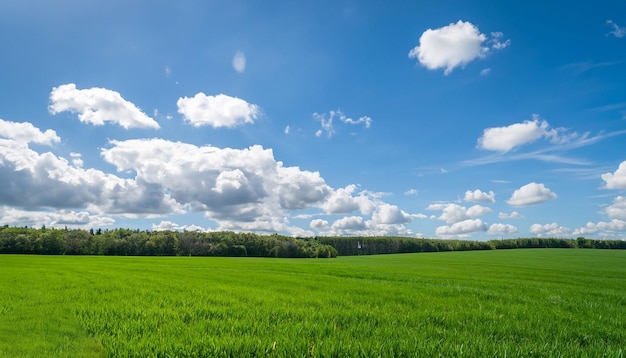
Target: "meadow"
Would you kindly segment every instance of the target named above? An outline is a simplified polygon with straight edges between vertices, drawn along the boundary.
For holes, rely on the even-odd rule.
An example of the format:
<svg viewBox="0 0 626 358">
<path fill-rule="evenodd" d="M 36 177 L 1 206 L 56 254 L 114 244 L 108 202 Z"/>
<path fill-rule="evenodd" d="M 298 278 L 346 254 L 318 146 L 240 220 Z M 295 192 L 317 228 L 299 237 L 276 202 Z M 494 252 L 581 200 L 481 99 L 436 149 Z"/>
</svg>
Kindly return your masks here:
<svg viewBox="0 0 626 358">
<path fill-rule="evenodd" d="M 70 256 L 0 255 L 0 357 L 399 357 L 624 357 L 626 353 L 626 250 L 560 249 L 517 249 L 340 257 L 332 260 L 261 258 Z"/>
</svg>

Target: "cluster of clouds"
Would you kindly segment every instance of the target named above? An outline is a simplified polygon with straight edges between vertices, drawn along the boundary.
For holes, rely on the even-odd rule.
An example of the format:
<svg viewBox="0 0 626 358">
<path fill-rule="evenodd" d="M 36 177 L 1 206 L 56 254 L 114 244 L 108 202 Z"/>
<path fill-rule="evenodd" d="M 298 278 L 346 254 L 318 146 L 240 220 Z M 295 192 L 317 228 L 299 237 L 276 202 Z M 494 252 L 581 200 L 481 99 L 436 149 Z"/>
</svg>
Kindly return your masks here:
<svg viewBox="0 0 626 358">
<path fill-rule="evenodd" d="M 446 203 L 437 203 L 429 205 L 426 210 L 442 212 L 439 216 L 434 215 L 429 218 L 444 221 L 445 225 L 436 228 L 436 235 L 442 237 L 453 237 L 462 238 L 478 232 L 485 232 L 490 235 L 509 236 L 518 233 L 518 227 L 505 223 L 495 223 L 490 225 L 480 218 L 491 212 L 491 208 L 478 204 L 469 207 L 454 203 Z M 626 197 L 617 196 L 610 205 L 606 206 L 602 212 L 610 221 L 589 222 L 584 226 L 573 230 L 555 223 L 539 224 L 532 224 L 529 229 L 530 233 L 539 237 L 569 237 L 585 235 L 597 235 L 610 238 L 617 232 L 626 232 Z M 557 195 L 543 184 L 533 182 L 516 189 L 506 203 L 514 207 L 523 207 L 540 204 L 557 198 Z M 463 199 L 464 202 L 495 203 L 495 195 L 492 191 L 486 192 L 478 190 L 467 190 Z M 625 160 L 614 173 L 605 173 L 602 178 L 619 178 L 619 185 L 612 185 L 609 189 L 626 189 L 626 173 L 621 169 L 626 167 Z M 502 220 L 522 219 L 523 215 L 516 210 L 509 213 L 500 212 L 497 217 Z M 603 188 L 609 188 L 608 183 Z"/>
<path fill-rule="evenodd" d="M 468 207 L 455 203 L 437 203 L 429 205 L 426 210 L 442 212 L 439 216 L 434 216 L 430 218 L 441 220 L 446 224 L 436 228 L 436 235 L 444 237 L 466 237 L 473 233 L 480 232 L 485 232 L 491 235 L 510 235 L 518 232 L 518 228 L 510 224 L 501 223 L 487 224 L 481 217 L 491 212 L 491 208 L 478 204 Z M 556 198 L 556 194 L 542 184 L 538 184 L 533 182 L 523 186 L 514 191 L 510 199 L 506 201 L 509 205 L 521 207 L 539 204 Z M 467 190 L 462 201 L 467 202 L 491 204 L 496 203 L 494 191 L 485 192 L 477 189 L 475 190 Z M 509 213 L 499 212 L 498 219 L 521 219 L 522 215 L 516 211 Z"/>
<path fill-rule="evenodd" d="M 53 153 L 53 147 L 62 140 L 53 129 L 42 130 L 27 122 L 19 123 L 0 119 L 0 198 L 1 224 L 30 224 L 63 225 L 86 228 L 113 225 L 116 218 L 158 218 L 170 215 L 198 212 L 217 224 L 216 230 L 285 232 L 295 235 L 314 235 L 316 231 L 340 235 L 356 232 L 385 234 L 389 233 L 410 234 L 404 225 L 413 219 L 411 215 L 382 200 L 382 194 L 372 193 L 353 185 L 337 189 L 331 188 L 318 173 L 284 165 L 274 158 L 272 150 L 257 145 L 242 149 L 201 146 L 158 138 L 110 140 L 107 147 L 99 149 L 102 160 L 115 167 L 118 173 L 131 173 L 132 178 L 125 178 L 93 168 L 83 168 L 82 154 L 72 152 L 68 159 Z M 72 83 L 51 89 L 49 110 L 52 115 L 66 112 L 77 114 L 80 121 L 94 125 L 116 124 L 124 128 L 159 128 L 158 123 L 117 92 L 102 88 L 78 89 Z M 193 126 L 232 127 L 255 122 L 260 108 L 241 99 L 224 95 L 210 96 L 198 92 L 193 98 L 181 97 L 176 104 L 184 120 Z M 307 230 L 290 224 L 289 218 L 292 213 L 305 209 L 317 209 L 321 215 L 333 216 L 357 213 L 371 218 L 347 216 L 331 222 L 313 220 Z M 345 124 L 370 126 L 369 116 L 355 120 L 333 110 L 330 119 L 337 118 Z M 153 229 L 200 229 L 181 225 L 164 220 Z M 35 150 L 32 145 L 47 147 L 51 150 Z"/>
<path fill-rule="evenodd" d="M 258 145 L 240 149 L 203 146 L 157 138 L 109 140 L 107 148 L 100 148 L 101 159 L 121 173 L 131 173 L 132 178 L 125 178 L 93 168 L 83 168 L 82 154 L 71 152 L 69 158 L 56 155 L 52 150 L 35 150 L 32 146 L 52 148 L 62 140 L 53 128 L 42 130 L 27 122 L 19 123 L 0 119 L 0 200 L 1 224 L 45 224 L 87 228 L 114 225 L 116 218 L 164 218 L 172 214 L 201 213 L 216 225 L 215 230 L 281 232 L 300 236 L 323 235 L 415 235 L 406 225 L 417 219 L 428 219 L 427 215 L 409 213 L 384 200 L 386 194 L 371 192 L 353 184 L 340 188 L 331 188 L 318 172 L 303 170 L 296 166 L 285 166 L 275 158 L 272 150 Z M 101 88 L 78 90 L 73 83 L 52 88 L 49 109 L 51 114 L 68 112 L 77 114 L 80 121 L 95 125 L 116 124 L 124 128 L 159 128 L 159 124 L 115 91 Z M 493 210 L 487 206 L 496 202 L 496 193 L 477 189 L 466 191 L 462 201 L 475 204 L 468 207 L 457 203 L 434 203 L 424 209 L 441 213 L 429 217 L 444 222 L 434 232 L 441 237 L 466 237 L 478 231 L 494 235 L 511 235 L 518 232 L 517 227 L 507 223 L 488 224 L 482 218 Z M 227 95 L 208 96 L 199 92 L 195 97 L 178 99 L 178 106 L 184 120 L 193 126 L 232 127 L 254 122 L 259 113 L 258 106 Z M 543 138 L 560 143 L 582 137 L 551 128 L 547 122 L 536 118 L 530 121 L 485 130 L 478 142 L 479 148 L 499 152 L 515 151 L 521 145 Z M 626 198 L 619 196 L 603 212 L 611 221 L 592 223 L 574 230 L 553 223 L 532 225 L 529 230 L 532 234 L 555 236 L 592 234 L 609 231 L 622 231 L 626 226 Z M 515 190 L 506 203 L 514 207 L 525 207 L 557 199 L 557 195 L 542 183 L 531 182 Z M 626 160 L 614 172 L 602 174 L 606 189 L 626 189 Z M 369 126 L 372 120 L 365 116 L 355 121 L 336 110 L 327 115 L 319 115 L 328 128 L 335 118 L 346 124 Z M 164 219 L 152 229 L 207 230 L 198 226 L 180 225 Z M 500 220 L 523 218 L 518 211 L 497 214 Z M 310 219 L 308 227 L 293 225 L 293 219 Z M 405 195 L 417 195 L 417 190 L 411 189 Z M 309 210 L 314 214 L 297 214 Z"/>
</svg>

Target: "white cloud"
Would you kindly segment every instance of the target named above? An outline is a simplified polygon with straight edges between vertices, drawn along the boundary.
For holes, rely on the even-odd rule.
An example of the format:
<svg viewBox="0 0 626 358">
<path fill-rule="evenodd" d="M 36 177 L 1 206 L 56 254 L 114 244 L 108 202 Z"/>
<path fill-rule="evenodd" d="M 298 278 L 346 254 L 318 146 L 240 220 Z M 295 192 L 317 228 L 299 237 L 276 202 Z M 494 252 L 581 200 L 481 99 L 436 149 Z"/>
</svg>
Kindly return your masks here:
<svg viewBox="0 0 626 358">
<path fill-rule="evenodd" d="M 411 216 L 394 205 L 384 203 L 379 205 L 375 211 L 372 216 L 372 220 L 374 224 L 381 224 L 385 225 L 394 224 L 403 224 L 411 221 Z"/>
<path fill-rule="evenodd" d="M 371 117 L 365 116 L 360 117 L 356 120 L 345 116 L 346 115 L 341 114 L 339 118 L 343 123 L 354 125 L 363 124 L 365 128 L 370 128 L 372 121 Z"/>
<path fill-rule="evenodd" d="M 310 228 L 318 230 L 323 229 L 327 229 L 329 226 L 329 224 L 327 220 L 319 219 L 315 219 L 310 222 Z"/>
<path fill-rule="evenodd" d="M 613 203 L 605 209 L 605 212 L 609 218 L 613 219 L 622 220 L 626 220 L 626 197 L 619 196 L 614 199 Z"/>
<path fill-rule="evenodd" d="M 614 30 L 608 33 L 618 38 L 623 38 L 626 34 L 626 27 L 621 27 L 617 24 L 611 20 L 606 20 L 606 24 L 612 27 L 613 29 Z"/>
<path fill-rule="evenodd" d="M 70 156 L 72 159 L 72 164 L 76 167 L 81 167 L 84 165 L 84 161 L 82 159 L 82 154 L 73 152 L 72 153 L 71 151 Z"/>
<path fill-rule="evenodd" d="M 159 128 L 159 124 L 153 119 L 149 117 L 132 103 L 125 100 L 118 92 L 103 88 L 77 89 L 75 84 L 72 83 L 53 88 L 50 97 L 50 101 L 49 110 L 51 114 L 57 114 L 66 111 L 77 113 L 80 121 L 97 125 L 103 125 L 107 122 L 115 123 L 125 128 Z"/>
<path fill-rule="evenodd" d="M 160 223 L 152 225 L 152 231 L 188 231 L 207 232 L 208 230 L 199 226 L 195 225 L 180 225 L 176 223 L 169 221 L 161 221 Z"/>
<path fill-rule="evenodd" d="M 485 68 L 480 71 L 480 75 L 485 76 L 487 75 L 492 71 L 491 68 Z"/>
<path fill-rule="evenodd" d="M 470 219 L 471 218 L 482 216 L 492 211 L 493 210 L 489 208 L 484 206 L 479 205 L 475 205 L 467 209 L 467 215 Z"/>
<path fill-rule="evenodd" d="M 502 41 L 502 33 L 492 33 L 492 37 L 488 40 L 487 36 L 481 33 L 477 27 L 471 23 L 459 20 L 457 23 L 452 23 L 447 26 L 435 29 L 428 29 L 422 34 L 419 40 L 419 45 L 412 49 L 409 53 L 409 58 L 414 58 L 418 60 L 420 64 L 431 70 L 446 68 L 443 73 L 448 76 L 456 67 L 463 67 L 472 61 L 478 58 L 484 58 L 491 49 L 484 44 L 491 44 L 493 49 L 502 49 L 506 47 L 510 44 L 510 40 Z"/>
<path fill-rule="evenodd" d="M 54 130 L 49 129 L 43 132 L 38 128 L 34 127 L 30 122 L 22 122 L 22 123 L 7 121 L 0 119 L 0 137 L 8 138 L 20 144 L 25 145 L 29 143 L 34 143 L 51 146 L 55 143 L 57 143 L 61 140 Z"/>
<path fill-rule="evenodd" d="M 85 211 L 62 210 L 48 211 L 29 210 L 27 211 L 9 207 L 0 206 L 0 225 L 13 225 L 38 227 L 42 225 L 58 228 L 66 227 L 76 229 L 86 229 L 106 227 L 112 225 L 116 222 L 112 217 L 93 215 Z"/>
<path fill-rule="evenodd" d="M 494 50 L 501 50 L 511 45 L 511 40 L 507 39 L 503 41 L 504 34 L 501 32 L 491 32 L 491 37 L 488 42 Z"/>
<path fill-rule="evenodd" d="M 357 186 L 352 184 L 345 187 L 334 190 L 322 206 L 325 212 L 329 214 L 349 213 L 351 212 L 358 211 L 364 214 L 371 214 L 376 207 L 375 199 L 366 192 L 362 191 L 355 196 Z"/>
<path fill-rule="evenodd" d="M 495 195 L 493 191 L 488 192 L 483 192 L 477 189 L 473 191 L 469 190 L 465 192 L 464 201 L 471 202 L 488 202 L 495 203 Z"/>
<path fill-rule="evenodd" d="M 412 231 L 408 229 L 402 224 L 392 224 L 378 223 L 373 220 L 365 220 L 359 216 L 349 216 L 336 220 L 327 231 L 320 232 L 321 235 L 344 236 L 348 235 L 355 236 L 383 236 L 387 235 L 396 236 L 406 236 L 413 235 Z M 323 222 L 320 223 L 320 229 L 323 223 Z"/>
<path fill-rule="evenodd" d="M 543 225 L 539 224 L 533 224 L 530 228 L 530 232 L 539 236 L 560 237 L 571 236 L 571 230 L 566 227 L 560 226 L 556 223 L 552 223 Z"/>
<path fill-rule="evenodd" d="M 573 235 L 576 236 L 594 234 L 600 232 L 626 232 L 626 221 L 617 219 L 614 219 L 609 222 L 599 222 L 597 223 L 589 222 L 583 227 L 577 229 L 573 231 Z"/>
<path fill-rule="evenodd" d="M 233 68 L 239 73 L 243 73 L 245 71 L 246 67 L 246 58 L 244 53 L 240 51 L 237 51 L 233 58 L 232 63 Z"/>
<path fill-rule="evenodd" d="M 310 237 L 315 235 L 315 232 L 298 227 L 290 225 L 287 219 L 283 217 L 271 216 L 262 216 L 250 221 L 224 220 L 220 220 L 216 231 L 252 232 L 258 232 L 268 234 L 283 232 L 292 236 L 303 237 Z"/>
<path fill-rule="evenodd" d="M 498 216 L 501 219 L 520 219 L 524 217 L 517 211 L 513 211 L 509 214 L 502 212 L 499 213 Z"/>
<path fill-rule="evenodd" d="M 601 175 L 601 178 L 606 182 L 604 188 L 609 189 L 626 189 L 626 161 L 623 161 L 619 166 L 617 170 L 613 173 L 606 173 Z"/>
<path fill-rule="evenodd" d="M 321 128 L 314 133 L 318 137 L 325 133 L 328 138 L 331 138 L 335 133 L 334 120 L 337 119 L 341 122 L 345 124 L 354 125 L 362 125 L 366 128 L 370 128 L 372 122 L 371 118 L 367 116 L 363 116 L 356 120 L 346 116 L 341 110 L 331 110 L 328 115 L 325 113 L 322 114 L 316 113 L 313 114 L 313 118 L 321 123 Z"/>
<path fill-rule="evenodd" d="M 414 188 L 410 189 L 404 192 L 404 195 L 410 196 L 413 195 L 418 195 L 418 193 L 419 193 L 417 189 L 412 189 Z"/>
<path fill-rule="evenodd" d="M 442 212 L 441 216 L 438 217 L 438 219 L 444 221 L 448 224 L 452 224 L 481 216 L 491 211 L 490 208 L 479 205 L 475 205 L 469 208 L 452 203 L 439 203 L 437 204 L 432 204 L 427 207 L 427 210 L 441 210 Z"/>
<path fill-rule="evenodd" d="M 512 196 L 507 202 L 509 205 L 516 206 L 525 206 L 537 204 L 542 203 L 549 200 L 556 199 L 557 195 L 549 189 L 544 186 L 544 184 L 532 182 L 528 184 L 521 187 L 517 190 L 515 190 Z"/>
<path fill-rule="evenodd" d="M 332 194 L 332 190 L 325 182 L 318 172 L 304 171 L 297 167 L 284 167 L 281 162 L 278 162 L 277 169 L 278 173 L 277 177 L 278 185 L 275 190 L 281 207 L 290 210 L 303 209 L 310 206 L 314 203 L 319 203 L 328 198 Z"/>
<path fill-rule="evenodd" d="M 537 115 L 533 115 L 533 121 L 528 120 L 521 123 L 516 123 L 508 126 L 488 128 L 484 130 L 482 137 L 478 139 L 478 147 L 482 149 L 501 152 L 507 152 L 517 147 L 537 140 L 543 137 L 551 138 L 553 142 L 566 141 L 569 137 L 559 137 L 558 130 L 549 128 L 549 124 L 544 120 L 540 120 Z M 574 132 L 570 137 L 577 136 Z"/>
<path fill-rule="evenodd" d="M 0 140 L 0 183 L 0 204 L 31 210 L 39 210 L 43 208 L 67 209 L 78 208 L 85 208 L 90 212 L 98 214 L 115 214 L 120 213 L 154 215 L 180 211 L 178 205 L 161 190 L 144 182 L 121 178 L 95 169 L 86 169 L 73 165 L 65 158 L 57 156 L 49 152 L 41 154 L 12 140 Z"/>
<path fill-rule="evenodd" d="M 358 216 L 351 216 L 349 217 L 345 217 L 337 220 L 332 224 L 331 229 L 340 231 L 349 230 L 347 231 L 361 230 L 365 229 L 365 223 L 362 217 Z"/>
<path fill-rule="evenodd" d="M 492 224 L 489 228 L 487 232 L 488 234 L 497 235 L 515 234 L 519 230 L 514 226 L 509 224 L 495 223 L 497 224 Z"/>
<path fill-rule="evenodd" d="M 436 228 L 436 235 L 441 236 L 455 236 L 471 234 L 471 233 L 485 231 L 487 230 L 486 225 L 482 220 L 478 219 L 468 219 L 463 221 L 454 223 L 450 226 L 441 226 Z"/>
<path fill-rule="evenodd" d="M 103 150 L 102 154 L 106 161 L 114 165 L 121 171 L 131 170 L 136 171 L 138 179 L 164 188 L 181 204 L 190 206 L 192 210 L 206 212 L 208 217 L 216 220 L 251 221 L 264 216 L 281 216 L 283 210 L 298 209 L 321 203 L 330 194 L 331 190 L 317 172 L 302 171 L 296 167 L 284 167 L 281 162 L 276 161 L 271 150 L 256 146 L 241 150 L 228 148 L 222 149 L 208 146 L 198 147 L 194 145 L 157 139 L 145 140 L 111 141 L 112 148 Z"/>
<path fill-rule="evenodd" d="M 260 110 L 257 105 L 251 104 L 242 99 L 221 94 L 214 96 L 208 96 L 201 92 L 190 98 L 186 97 L 179 98 L 177 102 L 178 112 L 182 114 L 187 121 L 196 127 L 208 125 L 214 128 L 224 127 L 231 128 L 248 123 L 253 123 L 260 115 Z"/>
</svg>

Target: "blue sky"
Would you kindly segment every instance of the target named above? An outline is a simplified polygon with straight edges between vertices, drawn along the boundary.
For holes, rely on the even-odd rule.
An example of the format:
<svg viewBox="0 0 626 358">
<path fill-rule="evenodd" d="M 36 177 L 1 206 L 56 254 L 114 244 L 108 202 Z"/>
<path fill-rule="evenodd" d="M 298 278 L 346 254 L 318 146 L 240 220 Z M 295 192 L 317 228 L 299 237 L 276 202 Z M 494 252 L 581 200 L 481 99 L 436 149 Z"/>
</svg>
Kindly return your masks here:
<svg viewBox="0 0 626 358">
<path fill-rule="evenodd" d="M 84 228 L 116 228 L 248 231 L 302 236 L 325 235 L 392 235 L 483 240 L 516 237 L 584 237 L 622 239 L 626 232 L 626 1 L 528 3 L 457 1 L 384 3 L 371 1 L 260 2 L 244 1 L 21 1 L 11 0 L 0 3 L 0 84 L 0 224 Z"/>
</svg>

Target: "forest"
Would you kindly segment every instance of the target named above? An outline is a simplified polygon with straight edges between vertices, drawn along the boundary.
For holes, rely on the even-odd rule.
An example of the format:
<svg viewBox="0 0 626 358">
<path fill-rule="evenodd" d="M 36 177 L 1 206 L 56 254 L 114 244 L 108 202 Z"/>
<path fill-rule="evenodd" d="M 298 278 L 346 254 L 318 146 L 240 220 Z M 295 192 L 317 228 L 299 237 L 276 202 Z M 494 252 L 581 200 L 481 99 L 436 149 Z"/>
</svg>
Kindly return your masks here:
<svg viewBox="0 0 626 358">
<path fill-rule="evenodd" d="M 271 235 L 262 235 L 251 233 L 178 231 L 148 231 L 117 228 L 112 230 L 92 230 L 72 229 L 15 227 L 3 226 L 0 230 L 0 254 L 94 255 L 139 256 L 201 256 L 315 258 L 332 258 L 339 255 L 344 256 L 425 252 L 482 250 L 528 248 L 580 248 L 603 249 L 626 249 L 626 240 L 597 240 L 580 237 L 576 239 L 552 238 L 524 238 L 483 241 L 431 239 L 400 237 L 325 237 L 297 238 L 275 234 Z"/>
</svg>

